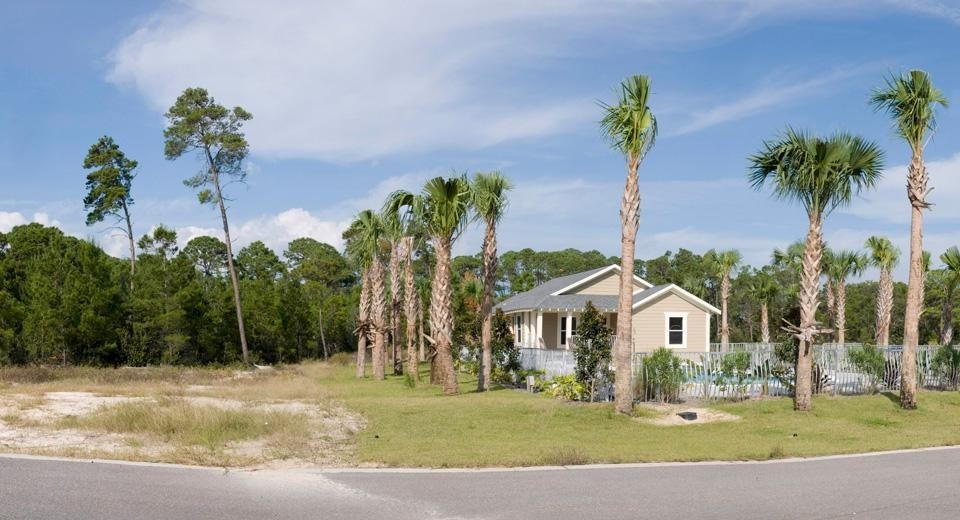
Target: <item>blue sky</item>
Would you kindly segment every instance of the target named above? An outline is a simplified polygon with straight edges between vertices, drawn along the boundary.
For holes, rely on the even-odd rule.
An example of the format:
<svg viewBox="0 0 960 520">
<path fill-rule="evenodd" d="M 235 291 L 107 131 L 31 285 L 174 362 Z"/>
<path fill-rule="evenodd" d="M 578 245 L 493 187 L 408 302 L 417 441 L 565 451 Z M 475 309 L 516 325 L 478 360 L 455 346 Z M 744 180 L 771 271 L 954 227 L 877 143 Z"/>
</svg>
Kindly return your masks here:
<svg viewBox="0 0 960 520">
<path fill-rule="evenodd" d="M 886 234 L 906 250 L 909 214 L 903 188 L 908 149 L 894 137 L 886 118 L 865 104 L 869 92 L 890 72 L 923 67 L 953 102 L 960 101 L 956 49 L 960 43 L 960 3 L 928 0 L 837 0 L 827 1 L 733 0 L 516 2 L 467 0 L 456 2 L 247 2 L 204 0 L 176 2 L 7 2 L 0 6 L 0 78 L 0 231 L 30 220 L 56 224 L 72 235 L 94 238 L 115 255 L 123 254 L 123 243 L 105 226 L 89 228 L 83 225 L 84 153 L 100 135 L 110 134 L 141 167 L 134 188 L 136 233 L 144 233 L 160 222 L 177 228 L 183 241 L 200 234 L 217 234 L 219 220 L 180 182 L 201 167 L 192 157 L 169 162 L 162 157 L 163 112 L 186 86 L 205 86 L 222 104 L 243 106 L 255 115 L 247 129 L 252 151 L 247 185 L 232 185 L 231 221 L 239 245 L 260 239 L 280 251 L 291 238 L 310 236 L 339 245 L 339 235 L 357 210 L 378 206 L 386 194 L 397 188 L 416 189 L 427 176 L 499 168 L 517 183 L 512 205 L 502 227 L 501 249 L 574 247 L 618 254 L 618 205 L 624 174 L 623 162 L 600 137 L 596 100 L 613 100 L 615 84 L 631 73 L 651 75 L 661 135 L 641 170 L 642 211 L 637 255 L 648 258 L 673 249 L 739 248 L 753 264 L 767 262 L 771 250 L 803 236 L 806 221 L 801 209 L 749 190 L 745 179 L 747 157 L 787 124 L 821 133 L 847 129 L 877 141 L 887 152 L 888 173 L 878 189 L 828 218 L 824 234 L 833 247 L 859 248 L 869 234 Z M 926 220 L 925 245 L 937 254 L 960 239 L 960 106 L 941 112 L 940 127 L 927 150 L 935 207 Z M 471 230 L 458 245 L 458 254 L 479 248 L 479 233 Z"/>
</svg>

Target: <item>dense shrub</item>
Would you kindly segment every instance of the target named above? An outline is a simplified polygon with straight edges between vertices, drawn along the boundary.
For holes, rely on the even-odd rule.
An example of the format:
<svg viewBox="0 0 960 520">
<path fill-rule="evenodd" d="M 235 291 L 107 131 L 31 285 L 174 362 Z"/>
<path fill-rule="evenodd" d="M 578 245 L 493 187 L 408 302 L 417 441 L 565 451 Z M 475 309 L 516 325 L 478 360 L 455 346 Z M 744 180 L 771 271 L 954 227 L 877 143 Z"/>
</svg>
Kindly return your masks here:
<svg viewBox="0 0 960 520">
<path fill-rule="evenodd" d="M 932 359 L 932 367 L 936 375 L 941 379 L 942 383 L 946 388 L 957 389 L 960 384 L 960 348 L 948 345 L 939 348 Z"/>
<path fill-rule="evenodd" d="M 595 399 L 597 388 L 611 380 L 609 367 L 611 359 L 611 332 L 606 326 L 606 318 L 588 301 L 581 316 L 578 326 L 578 336 L 574 339 L 575 349 L 574 354 L 576 363 L 575 374 L 576 379 L 588 390 L 589 400 Z"/>
<path fill-rule="evenodd" d="M 587 389 L 571 375 L 563 375 L 554 378 L 548 382 L 541 383 L 540 388 L 545 394 L 557 398 L 571 401 L 582 400 L 587 397 Z"/>
<path fill-rule="evenodd" d="M 872 392 L 878 391 L 880 385 L 884 380 L 884 374 L 886 370 L 886 360 L 882 351 L 876 347 L 871 345 L 866 345 L 862 346 L 849 348 L 848 356 L 852 364 L 858 371 L 867 375 Z"/>
<path fill-rule="evenodd" d="M 661 347 L 644 358 L 637 379 L 635 390 L 636 397 L 643 400 L 656 399 L 662 403 L 678 401 L 680 390 L 685 380 L 681 365 L 682 360 L 666 347 Z"/>
</svg>

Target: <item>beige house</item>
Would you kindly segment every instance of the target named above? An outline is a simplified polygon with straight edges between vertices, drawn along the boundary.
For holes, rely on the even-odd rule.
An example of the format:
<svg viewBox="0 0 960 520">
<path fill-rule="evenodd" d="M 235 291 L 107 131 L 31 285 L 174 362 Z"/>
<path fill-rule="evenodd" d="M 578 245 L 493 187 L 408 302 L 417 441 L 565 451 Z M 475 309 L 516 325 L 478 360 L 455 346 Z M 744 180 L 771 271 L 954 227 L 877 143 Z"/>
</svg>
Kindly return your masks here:
<svg viewBox="0 0 960 520">
<path fill-rule="evenodd" d="M 607 323 L 612 332 L 616 330 L 620 266 L 612 265 L 605 267 L 553 279 L 529 291 L 515 295 L 497 306 L 507 315 L 516 344 L 522 348 L 571 349 L 571 338 L 576 336 L 578 317 L 588 301 L 607 316 Z M 676 285 L 668 284 L 655 286 L 636 276 L 634 280 L 632 325 L 633 325 L 633 352 L 650 352 L 662 346 L 680 351 L 708 352 L 710 348 L 710 314 L 720 314 L 718 309 Z"/>
</svg>

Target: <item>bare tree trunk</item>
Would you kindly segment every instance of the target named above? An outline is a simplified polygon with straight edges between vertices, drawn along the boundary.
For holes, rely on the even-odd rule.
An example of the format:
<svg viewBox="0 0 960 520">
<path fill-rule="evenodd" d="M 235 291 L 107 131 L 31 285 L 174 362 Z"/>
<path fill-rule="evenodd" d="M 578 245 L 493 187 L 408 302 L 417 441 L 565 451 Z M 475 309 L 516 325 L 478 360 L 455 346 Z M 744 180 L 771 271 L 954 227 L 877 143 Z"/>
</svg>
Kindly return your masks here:
<svg viewBox="0 0 960 520">
<path fill-rule="evenodd" d="M 639 224 L 640 198 L 638 178 L 639 157 L 629 154 L 627 162 L 627 175 L 620 210 L 620 217 L 622 228 L 620 268 L 621 266 L 617 321 L 617 335 L 613 353 L 615 368 L 615 407 L 617 412 L 624 414 L 631 414 L 633 410 L 632 373 L 632 356 L 633 352 L 632 333 L 633 301 L 633 275 L 635 251 L 635 242 Z"/>
<path fill-rule="evenodd" d="M 244 364 L 249 364 L 249 356 L 244 324 L 240 290 L 238 277 L 233 258 L 231 237 L 229 231 L 228 220 L 219 179 L 219 174 L 212 157 L 209 148 L 205 148 L 208 163 L 222 220 L 226 248 L 227 250 L 227 262 L 233 288 L 234 299 L 243 359 Z"/>
<path fill-rule="evenodd" d="M 728 352 L 729 348 L 729 334 L 728 311 L 728 304 L 730 293 L 730 284 L 729 271 L 722 274 L 721 283 L 721 323 L 720 327 L 721 341 L 721 352 Z"/>
<path fill-rule="evenodd" d="M 122 202 L 122 208 L 127 230 L 127 234 L 130 256 L 130 289 L 133 290 L 134 286 L 134 278 L 136 263 L 136 253 L 134 237 L 132 227 L 131 217 L 125 199 Z"/>
<path fill-rule="evenodd" d="M 887 346 L 889 343 L 889 339 L 892 309 L 893 305 L 893 287 L 892 274 L 888 268 L 881 268 L 876 306 L 875 338 L 877 346 Z"/>
<path fill-rule="evenodd" d="M 900 395 L 902 408 L 914 410 L 917 406 L 917 395 L 916 353 L 919 341 L 919 320 L 923 303 L 922 299 L 924 279 L 922 253 L 922 232 L 923 210 L 930 206 L 924 201 L 927 194 L 927 174 L 922 158 L 921 152 L 918 148 L 914 152 L 908 175 L 908 198 L 911 203 L 911 235 L 909 273 L 905 311 Z"/>
<path fill-rule="evenodd" d="M 320 337 L 324 360 L 329 359 L 329 354 L 325 340 L 324 327 L 323 320 L 322 303 L 319 308 L 318 317 L 318 322 Z"/>
<path fill-rule="evenodd" d="M 366 355 L 369 325 L 370 294 L 370 283 L 369 268 L 365 268 L 361 274 L 361 290 L 357 321 L 358 344 L 356 374 L 357 378 L 363 378 L 365 375 Z"/>
<path fill-rule="evenodd" d="M 829 327 L 833 327 L 836 322 L 836 297 L 835 282 L 832 278 L 828 277 L 824 289 L 827 324 Z M 834 339 L 835 343 L 837 340 L 836 335 Z"/>
<path fill-rule="evenodd" d="M 948 290 L 944 297 L 944 300 L 942 306 L 940 344 L 943 345 L 950 345 L 952 340 L 953 332 L 952 319 L 953 321 L 953 306 L 954 304 L 952 291 Z"/>
<path fill-rule="evenodd" d="M 805 252 L 802 261 L 801 283 L 799 296 L 800 312 L 800 325 L 797 334 L 799 341 L 798 355 L 795 368 L 795 390 L 794 409 L 798 411 L 811 411 L 812 402 L 813 342 L 818 329 L 816 321 L 816 311 L 818 304 L 818 289 L 822 256 L 822 215 L 811 215 L 808 232 L 805 241 Z"/>
<path fill-rule="evenodd" d="M 845 344 L 845 280 L 840 280 L 835 283 L 836 300 L 835 303 L 835 316 L 836 342 L 842 346 Z"/>
<path fill-rule="evenodd" d="M 493 219 L 487 219 L 483 248 L 483 261 L 482 268 L 483 288 L 482 305 L 481 309 L 482 315 L 481 342 L 482 348 L 480 376 L 478 380 L 478 391 L 485 391 L 490 389 L 492 382 L 492 328 L 493 294 L 498 261 L 497 254 L 496 223 Z"/>
<path fill-rule="evenodd" d="M 371 283 L 371 304 L 372 324 L 374 339 L 373 355 L 372 355 L 374 379 L 379 380 L 385 379 L 385 364 L 386 350 L 385 345 L 386 327 L 385 320 L 386 304 L 383 281 L 383 266 L 378 258 L 374 258 L 370 269 Z"/>
<path fill-rule="evenodd" d="M 401 310 L 401 304 L 400 295 L 401 287 L 398 244 L 391 244 L 390 265 L 390 289 L 391 293 L 390 308 L 390 338 L 391 350 L 393 354 L 393 369 L 394 375 L 403 375 L 403 364 L 401 352 L 401 348 L 399 343 L 400 327 L 399 322 Z"/>
<path fill-rule="evenodd" d="M 404 293 L 406 325 L 407 362 L 406 371 L 410 374 L 414 381 L 419 382 L 419 361 L 416 348 L 417 334 L 417 312 L 415 279 L 413 269 L 413 237 L 405 237 L 403 242 L 405 286 Z"/>
<path fill-rule="evenodd" d="M 764 301 L 765 302 L 761 302 L 761 342 L 765 344 L 770 344 L 769 318 L 768 303 Z"/>
<path fill-rule="evenodd" d="M 451 241 L 447 238 L 435 237 L 436 263 L 436 269 L 433 282 L 434 296 L 431 302 L 431 334 L 436 344 L 436 361 L 443 393 L 449 395 L 458 393 L 457 378 L 454 365 L 452 338 L 453 327 L 451 273 Z"/>
</svg>

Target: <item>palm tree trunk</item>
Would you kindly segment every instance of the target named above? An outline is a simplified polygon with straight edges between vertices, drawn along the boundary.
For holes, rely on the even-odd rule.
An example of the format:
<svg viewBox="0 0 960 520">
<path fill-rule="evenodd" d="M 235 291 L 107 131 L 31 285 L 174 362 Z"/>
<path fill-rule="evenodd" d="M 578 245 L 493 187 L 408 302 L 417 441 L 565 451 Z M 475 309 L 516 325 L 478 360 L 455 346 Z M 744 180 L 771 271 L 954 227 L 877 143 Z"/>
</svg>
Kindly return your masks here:
<svg viewBox="0 0 960 520">
<path fill-rule="evenodd" d="M 835 317 L 836 341 L 842 347 L 845 343 L 845 282 L 841 280 L 835 283 L 836 298 Z"/>
<path fill-rule="evenodd" d="M 483 287 L 482 305 L 481 309 L 482 315 L 481 340 L 482 347 L 480 376 L 478 380 L 478 391 L 490 390 L 492 373 L 492 318 L 494 285 L 496 280 L 497 261 L 496 224 L 493 219 L 487 219 L 483 247 L 484 252 L 482 269 Z"/>
<path fill-rule="evenodd" d="M 416 314 L 419 324 L 418 326 L 419 334 L 417 334 L 418 350 L 418 360 L 422 361 L 426 360 L 426 348 L 424 338 L 424 334 L 426 334 L 423 309 L 423 305 L 419 293 L 415 295 Z"/>
<path fill-rule="evenodd" d="M 367 333 L 369 329 L 370 290 L 370 283 L 369 268 L 365 268 L 361 274 L 361 290 L 357 320 L 357 328 L 358 338 L 356 376 L 361 379 L 365 376 L 366 354 L 368 337 Z"/>
<path fill-rule="evenodd" d="M 922 262 L 922 225 L 923 217 L 922 210 L 929 206 L 924 200 L 927 193 L 927 175 L 920 150 L 915 150 L 908 175 L 908 197 L 911 203 L 911 231 L 909 273 L 905 311 L 900 395 L 902 409 L 915 409 L 917 405 L 916 353 L 919 341 L 919 320 L 923 303 L 922 298 L 924 276 Z"/>
<path fill-rule="evenodd" d="M 386 305 L 383 281 L 383 266 L 379 259 L 374 258 L 370 269 L 371 283 L 371 303 L 372 325 L 374 337 L 374 344 L 372 356 L 374 379 L 379 380 L 385 379 L 385 340 L 386 330 L 385 317 Z"/>
<path fill-rule="evenodd" d="M 828 327 L 834 327 L 836 322 L 836 298 L 835 281 L 831 278 L 827 277 L 824 291 L 827 322 Z M 834 339 L 836 342 L 836 335 Z"/>
<path fill-rule="evenodd" d="M 769 318 L 768 303 L 764 301 L 765 302 L 761 302 L 761 339 L 762 343 L 766 344 L 770 344 Z"/>
<path fill-rule="evenodd" d="M 406 343 L 407 359 L 406 372 L 412 377 L 414 381 L 419 382 L 419 363 L 416 346 L 417 336 L 417 310 L 415 294 L 416 288 L 412 260 L 413 241 L 411 237 L 405 237 L 402 242 L 405 284 L 404 293 L 404 312 L 406 320 Z"/>
<path fill-rule="evenodd" d="M 952 324 L 953 316 L 953 306 L 954 304 L 952 291 L 948 290 L 944 296 L 942 307 L 940 343 L 942 345 L 948 345 L 952 342 L 953 328 Z"/>
<path fill-rule="evenodd" d="M 249 364 L 249 356 L 243 316 L 240 290 L 238 277 L 233 258 L 232 249 L 232 243 L 229 230 L 227 215 L 220 185 L 218 172 L 210 152 L 209 148 L 205 148 L 213 184 L 222 220 L 226 248 L 227 250 L 227 262 L 232 284 L 237 319 L 242 353 L 242 357 L 244 364 Z"/>
<path fill-rule="evenodd" d="M 633 276 L 635 249 L 635 242 L 639 224 L 640 196 L 638 182 L 639 156 L 628 155 L 627 175 L 620 210 L 620 217 L 622 228 L 620 268 L 621 266 L 617 322 L 617 333 L 613 356 L 615 365 L 615 403 L 616 411 L 623 414 L 631 414 L 633 410 L 632 375 L 632 356 Z"/>
<path fill-rule="evenodd" d="M 799 298 L 800 312 L 800 325 L 797 334 L 799 341 L 798 355 L 795 368 L 795 390 L 794 409 L 798 411 L 810 411 L 812 403 L 813 341 L 817 332 L 816 313 L 818 305 L 818 290 L 822 252 L 822 215 L 815 214 L 810 216 L 809 228 L 805 241 L 805 251 L 802 261 L 801 282 Z"/>
<path fill-rule="evenodd" d="M 730 284 L 729 271 L 722 274 L 721 283 L 721 323 L 720 327 L 721 343 L 721 352 L 727 352 L 729 349 L 729 335 L 728 304 L 730 293 Z"/>
<path fill-rule="evenodd" d="M 893 304 L 893 287 L 892 274 L 889 268 L 882 268 L 878 285 L 878 292 L 876 306 L 876 320 L 875 329 L 877 346 L 887 346 L 889 343 L 891 316 Z"/>
<path fill-rule="evenodd" d="M 400 329 L 399 322 L 401 311 L 401 303 L 400 294 L 401 288 L 398 244 L 391 244 L 390 265 L 390 290 L 391 294 L 390 309 L 390 338 L 391 350 L 393 354 L 393 367 L 394 375 L 403 375 L 403 364 L 400 343 L 399 344 Z"/>
<path fill-rule="evenodd" d="M 457 379 L 454 364 L 452 338 L 453 326 L 451 272 L 451 241 L 447 238 L 435 237 L 436 257 L 436 271 L 434 277 L 434 297 L 431 302 L 431 334 L 436 344 L 436 356 L 442 389 L 444 395 L 450 395 L 458 393 Z"/>
</svg>

